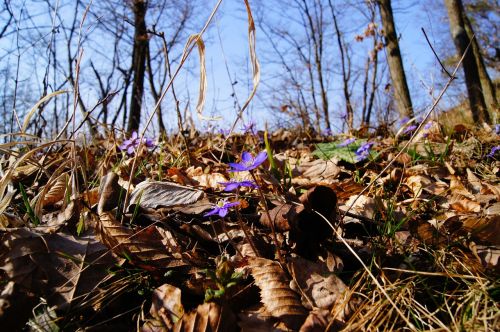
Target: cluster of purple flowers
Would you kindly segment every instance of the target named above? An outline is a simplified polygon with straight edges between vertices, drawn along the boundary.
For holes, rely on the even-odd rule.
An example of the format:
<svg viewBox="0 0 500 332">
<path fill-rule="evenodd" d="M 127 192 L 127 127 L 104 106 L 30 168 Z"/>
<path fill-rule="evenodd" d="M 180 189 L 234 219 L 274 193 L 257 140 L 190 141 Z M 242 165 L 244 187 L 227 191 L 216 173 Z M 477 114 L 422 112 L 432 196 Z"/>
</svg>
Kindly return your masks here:
<svg viewBox="0 0 500 332">
<path fill-rule="evenodd" d="M 254 157 L 251 153 L 246 151 L 242 153 L 241 162 L 239 163 L 229 163 L 228 165 L 231 167 L 230 172 L 235 172 L 250 171 L 260 166 L 267 158 L 267 152 L 263 151 L 258 154 Z M 217 203 L 214 208 L 203 216 L 209 216 L 217 214 L 222 218 L 226 216 L 228 212 L 229 208 L 239 205 L 239 202 L 229 202 L 226 200 L 222 200 Z M 225 186 L 224 191 L 231 191 L 239 189 L 241 187 L 258 188 L 257 184 L 253 181 L 243 180 L 245 181 L 239 181 L 221 182 L 221 184 Z"/>
<path fill-rule="evenodd" d="M 134 131 L 129 139 L 125 140 L 119 147 L 120 150 L 125 151 L 129 155 L 133 155 L 138 147 L 140 143 L 140 140 L 137 131 Z M 144 137 L 142 141 L 144 145 L 148 148 L 152 148 L 156 147 L 156 145 L 153 140 L 153 139 L 145 137 Z"/>
</svg>

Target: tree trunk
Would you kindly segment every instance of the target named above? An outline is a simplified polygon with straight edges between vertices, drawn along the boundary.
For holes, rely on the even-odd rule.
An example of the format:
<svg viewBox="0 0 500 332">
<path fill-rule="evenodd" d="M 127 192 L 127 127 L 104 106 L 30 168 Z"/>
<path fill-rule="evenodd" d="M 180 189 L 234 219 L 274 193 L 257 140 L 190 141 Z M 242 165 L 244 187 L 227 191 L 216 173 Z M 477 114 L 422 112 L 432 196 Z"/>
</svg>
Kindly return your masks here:
<svg viewBox="0 0 500 332">
<path fill-rule="evenodd" d="M 133 0 L 134 26 L 135 27 L 134 38 L 132 62 L 132 67 L 134 75 L 133 81 L 131 102 L 130 106 L 128 128 L 128 132 L 137 131 L 139 128 L 144 88 L 144 82 L 146 65 L 146 59 L 148 47 L 148 37 L 145 19 L 147 11 L 147 0 Z"/>
<path fill-rule="evenodd" d="M 478 67 L 474 54 L 473 47 L 467 50 L 470 40 L 466 31 L 464 18 L 465 14 L 461 0 L 445 0 L 445 4 L 447 8 L 449 18 L 450 30 L 455 46 L 460 57 L 466 52 L 462 64 L 465 76 L 465 81 L 467 88 L 471 112 L 475 123 L 481 123 L 485 122 L 490 123 L 490 118 L 486 108 L 485 100 L 483 95 Z"/>
<path fill-rule="evenodd" d="M 465 24 L 465 29 L 469 39 L 472 40 L 472 48 L 475 60 L 478 67 L 479 77 L 484 98 L 486 107 L 490 114 L 494 114 L 498 106 L 495 88 L 489 76 L 484 63 L 482 54 L 480 46 L 476 38 L 474 38 L 474 32 L 471 24 L 465 12 L 463 17 Z"/>
<path fill-rule="evenodd" d="M 378 0 L 382 23 L 384 31 L 386 47 L 387 47 L 387 59 L 390 71 L 391 79 L 393 84 L 395 97 L 397 104 L 398 110 L 401 116 L 413 117 L 413 111 L 411 99 L 406 79 L 402 60 L 392 11 L 391 0 Z"/>
</svg>

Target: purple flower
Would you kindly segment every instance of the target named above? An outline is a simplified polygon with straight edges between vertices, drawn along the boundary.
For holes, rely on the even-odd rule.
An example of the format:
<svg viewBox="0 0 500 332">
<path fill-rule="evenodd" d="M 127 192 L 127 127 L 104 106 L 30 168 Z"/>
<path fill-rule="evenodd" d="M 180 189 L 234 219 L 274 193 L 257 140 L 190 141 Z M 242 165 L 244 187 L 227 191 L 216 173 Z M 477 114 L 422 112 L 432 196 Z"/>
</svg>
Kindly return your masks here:
<svg viewBox="0 0 500 332">
<path fill-rule="evenodd" d="M 432 121 L 428 122 L 424 127 L 424 130 L 428 130 L 431 129 L 433 122 Z"/>
<path fill-rule="evenodd" d="M 495 133 L 498 135 L 500 135 L 500 124 L 496 124 L 495 127 Z"/>
<path fill-rule="evenodd" d="M 257 125 L 253 122 L 250 122 L 246 124 L 243 124 L 243 128 L 242 129 L 244 133 L 245 134 L 250 132 L 253 136 L 254 135 L 256 134 L 255 129 L 255 125 Z"/>
<path fill-rule="evenodd" d="M 496 146 L 494 146 L 491 150 L 491 151 L 487 156 L 487 157 L 492 158 L 493 158 L 497 151 L 500 151 L 500 145 Z"/>
<path fill-rule="evenodd" d="M 355 153 L 355 154 L 357 157 L 357 161 L 361 161 L 366 159 L 369 156 L 371 147 L 374 143 L 375 142 L 366 142 L 359 147 Z"/>
<path fill-rule="evenodd" d="M 265 151 L 260 152 L 254 159 L 253 155 L 250 153 L 246 151 L 242 153 L 241 162 L 239 163 L 228 163 L 228 165 L 233 168 L 228 171 L 233 172 L 249 171 L 254 169 L 261 165 L 267 158 L 267 152 Z"/>
<path fill-rule="evenodd" d="M 398 121 L 398 123 L 400 127 L 404 125 L 410 121 L 410 118 L 406 116 L 404 117 Z"/>
<path fill-rule="evenodd" d="M 357 140 L 354 138 L 349 138 L 345 140 L 341 143 L 336 146 L 338 147 L 345 147 L 351 144 Z"/>
<path fill-rule="evenodd" d="M 231 133 L 231 129 L 224 129 L 222 128 L 218 130 L 218 133 L 222 135 L 223 136 L 227 136 Z"/>
<path fill-rule="evenodd" d="M 225 217 L 228 213 L 229 208 L 236 206 L 240 204 L 240 202 L 228 202 L 225 200 L 220 200 L 214 207 L 212 210 L 205 214 L 204 215 L 205 217 L 217 214 L 222 218 Z"/>
<path fill-rule="evenodd" d="M 411 125 L 407 127 L 403 132 L 405 134 L 407 134 L 413 132 L 417 127 L 417 125 Z"/>
<path fill-rule="evenodd" d="M 119 149 L 123 151 L 125 150 L 126 151 L 128 155 L 133 155 L 140 143 L 140 140 L 136 131 L 134 131 L 131 136 L 130 139 L 125 140 L 119 147 Z M 145 146 L 149 148 L 155 147 L 155 145 L 152 139 L 144 137 L 143 140 Z"/>
<path fill-rule="evenodd" d="M 224 191 L 228 192 L 232 191 L 241 187 L 258 188 L 254 181 L 244 180 L 245 181 L 241 181 L 219 182 L 219 183 L 225 186 Z"/>
<path fill-rule="evenodd" d="M 328 128 L 326 129 L 322 132 L 323 137 L 324 136 L 331 136 L 332 134 L 332 130 L 330 128 Z"/>
</svg>

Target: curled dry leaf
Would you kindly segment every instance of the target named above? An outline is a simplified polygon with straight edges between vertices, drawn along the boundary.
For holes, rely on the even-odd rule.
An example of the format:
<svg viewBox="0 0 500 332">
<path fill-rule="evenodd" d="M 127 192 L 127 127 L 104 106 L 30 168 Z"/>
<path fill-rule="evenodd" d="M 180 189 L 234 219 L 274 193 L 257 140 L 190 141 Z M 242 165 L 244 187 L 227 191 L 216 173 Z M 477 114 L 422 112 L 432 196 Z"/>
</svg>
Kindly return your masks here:
<svg viewBox="0 0 500 332">
<path fill-rule="evenodd" d="M 46 193 L 42 198 L 42 207 L 50 206 L 56 203 L 64 198 L 69 181 L 69 176 L 67 173 L 63 173 L 55 180 L 54 184 L 50 187 Z"/>
<path fill-rule="evenodd" d="M 310 312 L 300 329 L 299 332 L 306 332 L 325 331 L 328 326 L 328 319 L 330 315 L 330 311 L 323 309 L 318 309 Z"/>
<path fill-rule="evenodd" d="M 204 191 L 194 189 L 176 184 L 172 182 L 146 181 L 139 184 L 134 190 L 131 195 L 129 208 L 133 205 L 139 204 L 142 208 L 151 208 L 183 206 L 193 204 L 204 197 Z"/>
<path fill-rule="evenodd" d="M 181 319 L 175 324 L 173 331 L 178 332 L 231 332 L 237 330 L 236 319 L 232 311 L 230 311 L 228 307 L 223 307 L 213 302 L 200 305 L 192 311 L 183 315 Z"/>
<path fill-rule="evenodd" d="M 327 309 L 331 309 L 333 305 L 341 303 L 348 289 L 344 282 L 334 274 L 323 264 L 315 263 L 300 257 L 295 257 L 289 259 L 289 268 L 294 278 L 296 288 L 303 296 L 302 304 L 310 309 L 314 308 Z"/>
<path fill-rule="evenodd" d="M 306 312 L 299 299 L 298 294 L 291 289 L 289 285 L 289 281 L 286 274 L 278 263 L 274 261 L 262 258 L 251 258 L 249 262 L 251 273 L 255 280 L 256 285 L 260 288 L 261 298 L 262 302 L 273 317 L 280 319 L 288 328 L 297 329 L 301 326 L 305 318 Z"/>
<path fill-rule="evenodd" d="M 274 226 L 276 231 L 283 232 L 290 230 L 290 223 L 297 218 L 297 215 L 302 212 L 304 208 L 301 206 L 294 205 L 285 203 L 277 206 L 270 210 L 269 213 L 271 220 L 269 220 L 267 213 L 263 213 L 260 218 L 260 223 L 270 229 L 272 228 L 272 222 L 274 222 Z"/>
<path fill-rule="evenodd" d="M 175 239 L 168 231 L 160 229 L 153 225 L 138 230 L 134 230 L 124 226 L 118 222 L 112 214 L 108 212 L 104 212 L 99 215 L 99 219 L 96 225 L 96 234 L 103 244 L 104 244 L 116 254 L 130 259 L 137 264 L 147 266 L 153 266 L 157 268 L 169 268 L 177 266 L 186 265 L 179 259 L 174 258 L 179 256 L 179 251 L 182 251 L 181 246 L 175 243 Z"/>
<path fill-rule="evenodd" d="M 99 190 L 99 200 L 97 210 L 99 214 L 109 211 L 113 209 L 118 206 L 120 194 L 122 188 L 119 184 L 119 178 L 117 174 L 112 172 L 110 172 L 101 178 L 101 184 Z"/>
<path fill-rule="evenodd" d="M 184 314 L 184 308 L 181 301 L 181 290 L 178 288 L 168 284 L 164 284 L 153 291 L 150 313 L 154 319 L 160 322 L 161 330 L 165 329 L 172 330 L 174 326 Z M 154 331 L 154 327 L 159 325 L 151 325 L 146 324 L 141 331 Z"/>
</svg>

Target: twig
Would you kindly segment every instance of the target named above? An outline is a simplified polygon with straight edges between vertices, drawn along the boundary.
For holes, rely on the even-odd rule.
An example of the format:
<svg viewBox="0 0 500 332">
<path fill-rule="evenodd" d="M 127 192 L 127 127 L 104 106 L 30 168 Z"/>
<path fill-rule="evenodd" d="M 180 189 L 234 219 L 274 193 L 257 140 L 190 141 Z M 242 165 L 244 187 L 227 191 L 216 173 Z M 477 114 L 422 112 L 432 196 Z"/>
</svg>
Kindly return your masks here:
<svg viewBox="0 0 500 332">
<path fill-rule="evenodd" d="M 423 27 L 421 29 L 425 37 L 428 44 L 436 58 L 440 65 L 443 71 L 447 74 L 450 79 L 455 79 L 456 77 L 451 75 L 447 70 L 441 61 L 434 49 Z"/>
</svg>

